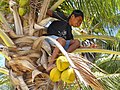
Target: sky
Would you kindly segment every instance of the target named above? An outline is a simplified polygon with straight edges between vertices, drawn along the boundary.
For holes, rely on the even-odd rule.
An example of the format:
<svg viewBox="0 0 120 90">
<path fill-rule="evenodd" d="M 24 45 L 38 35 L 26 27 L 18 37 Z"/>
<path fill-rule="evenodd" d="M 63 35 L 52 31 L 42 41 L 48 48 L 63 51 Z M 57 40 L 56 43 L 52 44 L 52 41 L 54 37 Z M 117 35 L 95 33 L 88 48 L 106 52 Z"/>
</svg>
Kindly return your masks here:
<svg viewBox="0 0 120 90">
<path fill-rule="evenodd" d="M 0 56 L 0 67 L 5 67 L 5 58 L 1 53 Z"/>
</svg>

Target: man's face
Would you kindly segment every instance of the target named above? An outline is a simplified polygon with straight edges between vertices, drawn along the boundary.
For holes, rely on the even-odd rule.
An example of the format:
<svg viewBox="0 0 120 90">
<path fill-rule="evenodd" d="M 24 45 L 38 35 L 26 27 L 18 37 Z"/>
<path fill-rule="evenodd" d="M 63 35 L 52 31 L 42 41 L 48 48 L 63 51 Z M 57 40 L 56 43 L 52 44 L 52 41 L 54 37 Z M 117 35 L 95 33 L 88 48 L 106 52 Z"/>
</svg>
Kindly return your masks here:
<svg viewBox="0 0 120 90">
<path fill-rule="evenodd" d="M 81 25 L 82 21 L 82 17 L 81 16 L 75 17 L 73 14 L 69 20 L 69 24 L 74 27 L 79 27 Z"/>
</svg>

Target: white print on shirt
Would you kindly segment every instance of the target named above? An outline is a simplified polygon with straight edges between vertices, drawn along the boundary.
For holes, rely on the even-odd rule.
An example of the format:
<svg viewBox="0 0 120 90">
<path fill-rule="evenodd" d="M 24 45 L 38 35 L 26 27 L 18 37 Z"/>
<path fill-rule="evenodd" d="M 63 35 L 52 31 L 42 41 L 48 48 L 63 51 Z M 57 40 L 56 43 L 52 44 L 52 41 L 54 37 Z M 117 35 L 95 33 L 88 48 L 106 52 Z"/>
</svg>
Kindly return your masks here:
<svg viewBox="0 0 120 90">
<path fill-rule="evenodd" d="M 58 30 L 58 34 L 59 36 L 64 38 L 65 40 L 66 38 L 67 31 L 65 30 L 61 31 L 63 32 L 59 31 Z"/>
</svg>

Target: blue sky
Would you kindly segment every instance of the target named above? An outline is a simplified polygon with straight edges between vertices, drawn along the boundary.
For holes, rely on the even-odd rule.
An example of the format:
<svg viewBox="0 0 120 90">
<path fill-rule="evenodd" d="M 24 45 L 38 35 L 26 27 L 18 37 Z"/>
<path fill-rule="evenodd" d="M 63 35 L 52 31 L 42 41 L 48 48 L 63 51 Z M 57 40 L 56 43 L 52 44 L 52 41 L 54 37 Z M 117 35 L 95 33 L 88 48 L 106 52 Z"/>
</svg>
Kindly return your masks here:
<svg viewBox="0 0 120 90">
<path fill-rule="evenodd" d="M 5 67 L 5 58 L 1 53 L 0 56 L 0 67 Z"/>
</svg>

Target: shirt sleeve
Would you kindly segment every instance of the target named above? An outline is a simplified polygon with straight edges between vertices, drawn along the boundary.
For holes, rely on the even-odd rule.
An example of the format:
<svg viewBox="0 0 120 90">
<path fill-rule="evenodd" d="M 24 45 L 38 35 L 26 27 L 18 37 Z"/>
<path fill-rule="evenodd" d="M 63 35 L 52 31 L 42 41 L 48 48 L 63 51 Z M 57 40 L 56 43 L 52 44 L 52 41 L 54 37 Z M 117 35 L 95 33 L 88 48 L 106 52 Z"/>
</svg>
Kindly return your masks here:
<svg viewBox="0 0 120 90">
<path fill-rule="evenodd" d="M 67 20 L 67 17 L 61 12 L 53 12 L 53 16 L 52 17 L 56 18 L 63 21 Z"/>
</svg>

